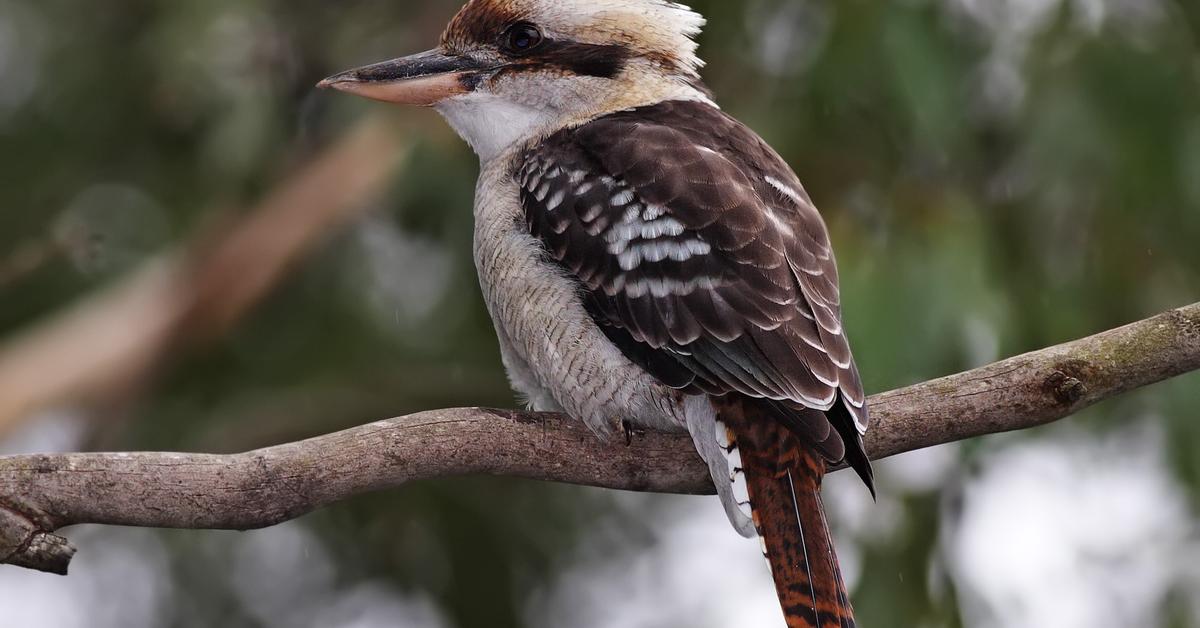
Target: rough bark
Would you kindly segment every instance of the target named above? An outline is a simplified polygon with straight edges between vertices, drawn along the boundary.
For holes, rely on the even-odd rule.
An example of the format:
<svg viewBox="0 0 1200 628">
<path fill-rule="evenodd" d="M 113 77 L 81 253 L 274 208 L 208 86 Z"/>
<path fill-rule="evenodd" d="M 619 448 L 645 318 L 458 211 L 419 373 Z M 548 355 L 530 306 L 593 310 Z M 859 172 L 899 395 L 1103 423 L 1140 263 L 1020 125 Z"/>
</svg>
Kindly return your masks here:
<svg viewBox="0 0 1200 628">
<path fill-rule="evenodd" d="M 274 525 L 355 495 L 390 488 L 421 479 L 473 474 L 503 475 L 626 490 L 704 494 L 712 491 L 707 471 L 684 434 L 634 433 L 627 442 L 602 442 L 578 424 L 558 416 L 478 409 L 434 410 L 315 438 L 237 455 L 144 453 L 41 455 L 0 457 L 0 562 L 64 574 L 75 550 L 54 531 L 67 526 L 86 523 L 148 527 L 246 530 Z M 866 442 L 874 459 L 977 436 L 1034 427 L 1064 418 L 1099 401 L 1200 368 L 1200 303 L 1089 338 L 1027 354 L 964 373 L 873 396 L 870 401 L 874 424 Z"/>
</svg>

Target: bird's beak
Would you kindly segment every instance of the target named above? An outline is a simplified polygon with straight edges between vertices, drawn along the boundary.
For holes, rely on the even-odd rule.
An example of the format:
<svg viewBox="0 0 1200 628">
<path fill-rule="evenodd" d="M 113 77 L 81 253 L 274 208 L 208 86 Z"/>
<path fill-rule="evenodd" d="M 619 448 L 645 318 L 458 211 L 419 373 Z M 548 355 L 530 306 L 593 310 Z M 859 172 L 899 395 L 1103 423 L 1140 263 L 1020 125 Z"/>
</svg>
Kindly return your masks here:
<svg viewBox="0 0 1200 628">
<path fill-rule="evenodd" d="M 426 52 L 367 66 L 340 73 L 325 79 L 317 85 L 321 88 L 332 88 L 376 100 L 407 105 L 432 106 L 446 99 L 472 91 L 478 83 L 481 74 L 495 68 L 466 57 L 448 54 L 442 50 L 437 49 Z"/>
</svg>

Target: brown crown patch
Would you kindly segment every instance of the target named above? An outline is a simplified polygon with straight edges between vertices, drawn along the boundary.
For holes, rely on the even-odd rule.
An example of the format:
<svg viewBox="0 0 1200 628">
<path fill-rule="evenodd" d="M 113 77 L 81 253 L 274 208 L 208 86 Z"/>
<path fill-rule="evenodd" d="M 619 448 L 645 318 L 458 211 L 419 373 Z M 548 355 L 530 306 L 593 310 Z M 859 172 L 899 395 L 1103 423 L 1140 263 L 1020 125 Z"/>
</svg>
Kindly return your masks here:
<svg viewBox="0 0 1200 628">
<path fill-rule="evenodd" d="M 449 50 L 460 50 L 476 45 L 493 43 L 498 35 L 509 25 L 525 18 L 510 0 L 471 0 L 451 21 L 442 37 L 442 45 Z"/>
<path fill-rule="evenodd" d="M 693 38 L 704 22 L 700 16 L 676 5 L 655 0 L 645 0 L 645 5 L 629 0 L 560 0 L 564 3 L 557 7 L 552 0 L 470 0 L 451 21 L 442 37 L 442 46 L 452 52 L 466 52 L 481 47 L 495 46 L 504 30 L 516 22 L 528 21 L 546 27 L 543 21 L 551 17 L 562 18 L 562 10 L 572 9 L 594 18 L 590 25 L 576 24 L 562 26 L 555 31 L 561 39 L 547 39 L 544 49 L 523 57 L 529 66 L 536 62 L 584 75 L 610 77 L 618 75 L 632 57 L 640 57 L 670 73 L 682 75 L 698 81 L 698 68 L 701 64 L 694 54 L 695 46 Z M 538 11 L 547 11 L 549 16 L 538 15 Z M 563 30 L 575 35 L 570 38 Z"/>
</svg>

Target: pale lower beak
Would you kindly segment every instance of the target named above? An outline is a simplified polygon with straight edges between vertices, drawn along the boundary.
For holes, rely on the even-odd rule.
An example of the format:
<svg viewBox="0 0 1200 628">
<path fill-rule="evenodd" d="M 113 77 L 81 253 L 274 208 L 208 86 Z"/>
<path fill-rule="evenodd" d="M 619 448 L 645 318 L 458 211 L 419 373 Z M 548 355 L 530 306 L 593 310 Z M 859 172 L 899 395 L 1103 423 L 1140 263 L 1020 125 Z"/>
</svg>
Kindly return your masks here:
<svg viewBox="0 0 1200 628">
<path fill-rule="evenodd" d="M 432 106 L 444 100 L 473 91 L 482 73 L 495 68 L 469 58 L 449 54 L 436 49 L 427 52 L 346 71 L 325 79 L 317 85 L 321 88 L 331 88 L 376 100 L 407 105 Z"/>
</svg>

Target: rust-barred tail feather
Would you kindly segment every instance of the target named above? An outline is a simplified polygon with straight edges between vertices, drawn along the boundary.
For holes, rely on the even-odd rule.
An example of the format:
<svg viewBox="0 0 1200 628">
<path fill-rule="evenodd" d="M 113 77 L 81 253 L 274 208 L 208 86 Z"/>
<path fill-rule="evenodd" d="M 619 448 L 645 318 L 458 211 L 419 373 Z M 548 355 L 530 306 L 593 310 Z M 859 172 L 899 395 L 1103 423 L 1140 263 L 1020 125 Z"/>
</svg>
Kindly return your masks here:
<svg viewBox="0 0 1200 628">
<path fill-rule="evenodd" d="M 742 407 L 728 407 L 719 413 L 738 449 L 749 493 L 754 522 L 762 539 L 764 553 L 770 565 L 788 628 L 855 628 L 855 621 L 823 510 L 820 489 L 826 466 L 824 458 L 815 450 L 802 444 L 790 430 L 770 418 L 746 413 Z"/>
</svg>

